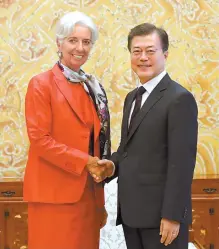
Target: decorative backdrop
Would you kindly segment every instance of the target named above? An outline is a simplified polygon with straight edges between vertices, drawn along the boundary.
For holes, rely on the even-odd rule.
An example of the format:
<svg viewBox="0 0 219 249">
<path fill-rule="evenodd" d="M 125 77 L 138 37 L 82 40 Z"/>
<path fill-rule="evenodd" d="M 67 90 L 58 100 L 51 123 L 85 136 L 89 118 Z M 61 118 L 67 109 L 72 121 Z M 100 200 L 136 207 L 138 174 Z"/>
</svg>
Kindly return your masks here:
<svg viewBox="0 0 219 249">
<path fill-rule="evenodd" d="M 84 69 L 89 72 L 94 74 L 100 79 L 108 94 L 112 121 L 112 134 L 113 150 L 116 150 L 120 137 L 120 130 L 123 101 L 127 93 L 136 86 L 134 75 L 130 69 L 129 54 L 126 47 L 128 31 L 134 26 L 144 22 L 151 22 L 166 29 L 170 38 L 170 45 L 167 69 L 171 77 L 193 92 L 199 107 L 199 140 L 197 162 L 195 174 L 219 174 L 219 55 L 219 0 L 72 0 L 0 0 L 0 177 L 23 177 L 28 148 L 28 142 L 25 125 L 24 112 L 24 99 L 28 82 L 32 76 L 48 69 L 57 61 L 55 38 L 55 26 L 58 19 L 65 13 L 70 11 L 79 10 L 91 16 L 99 28 L 100 36 L 93 49 L 92 54 Z M 116 182 L 109 184 L 106 189 L 107 197 L 107 208 L 110 214 L 107 227 L 102 231 L 101 242 L 101 249 L 125 249 L 124 239 L 120 229 L 111 226 L 115 224 Z"/>
</svg>

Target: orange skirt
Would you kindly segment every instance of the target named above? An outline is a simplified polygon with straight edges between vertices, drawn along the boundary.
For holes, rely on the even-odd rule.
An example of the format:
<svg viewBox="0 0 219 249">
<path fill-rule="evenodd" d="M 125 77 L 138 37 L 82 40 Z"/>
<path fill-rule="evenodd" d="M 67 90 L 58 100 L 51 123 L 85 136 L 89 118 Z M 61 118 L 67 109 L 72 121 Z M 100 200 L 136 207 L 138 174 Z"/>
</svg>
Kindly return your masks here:
<svg viewBox="0 0 219 249">
<path fill-rule="evenodd" d="M 98 249 L 99 247 L 100 226 L 103 215 L 102 210 L 98 209 L 95 202 L 95 195 L 92 186 L 91 181 L 88 181 L 81 199 L 79 202 L 71 204 L 57 204 L 35 203 L 28 203 L 28 249 Z"/>
</svg>

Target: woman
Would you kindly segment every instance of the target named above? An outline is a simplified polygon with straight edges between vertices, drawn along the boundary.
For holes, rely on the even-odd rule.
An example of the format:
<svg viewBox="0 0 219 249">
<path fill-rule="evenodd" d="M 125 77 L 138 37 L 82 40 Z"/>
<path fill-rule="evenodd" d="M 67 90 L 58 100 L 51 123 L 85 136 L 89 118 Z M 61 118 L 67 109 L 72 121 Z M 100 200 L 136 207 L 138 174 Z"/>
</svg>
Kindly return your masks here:
<svg viewBox="0 0 219 249">
<path fill-rule="evenodd" d="M 91 175 L 102 178 L 106 173 L 103 168 L 97 166 L 98 158 L 107 158 L 110 154 L 110 124 L 106 95 L 104 90 L 95 77 L 84 72 L 80 68 L 87 60 L 92 47 L 98 36 L 97 28 L 90 18 L 81 12 L 72 12 L 63 16 L 57 25 L 57 41 L 59 60 L 53 68 L 32 78 L 29 84 L 26 96 L 25 109 L 27 127 L 30 144 L 29 154 L 24 179 L 24 200 L 28 202 L 28 249 L 99 249 L 99 236 L 100 228 L 105 225 L 107 216 L 104 206 L 104 199 L 103 184 L 94 181 Z"/>
</svg>

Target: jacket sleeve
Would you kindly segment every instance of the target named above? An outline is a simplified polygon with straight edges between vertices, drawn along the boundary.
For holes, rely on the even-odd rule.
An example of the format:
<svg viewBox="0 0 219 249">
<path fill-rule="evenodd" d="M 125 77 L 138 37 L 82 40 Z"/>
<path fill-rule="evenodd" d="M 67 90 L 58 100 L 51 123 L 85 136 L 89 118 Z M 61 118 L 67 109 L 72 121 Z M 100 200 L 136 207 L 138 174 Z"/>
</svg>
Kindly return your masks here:
<svg viewBox="0 0 219 249">
<path fill-rule="evenodd" d="M 121 127 L 121 137 L 119 146 L 116 152 L 113 153 L 110 159 L 114 163 L 115 167 L 115 172 L 113 176 L 107 179 L 107 182 L 109 182 L 114 179 L 118 176 L 119 168 L 119 163 L 120 157 L 122 153 L 123 149 L 122 147 L 122 143 L 123 137 L 122 139 L 122 134 L 123 132 Z M 127 98 L 129 94 L 128 94 L 125 99 L 123 109 L 123 115 L 122 126 L 123 128 L 124 116 L 125 109 L 127 102 Z"/>
<path fill-rule="evenodd" d="M 197 105 L 193 96 L 190 92 L 183 92 L 171 103 L 168 115 L 168 162 L 167 179 L 165 187 L 162 213 L 162 217 L 168 219 L 177 221 L 182 223 L 187 220 L 187 206 L 190 202 L 189 198 L 191 198 L 191 186 L 196 159 L 198 126 L 197 119 L 198 112 Z"/>
<path fill-rule="evenodd" d="M 50 97 L 51 92 L 48 86 L 44 81 L 40 80 L 36 77 L 31 79 L 28 87 L 25 102 L 25 111 L 27 131 L 31 145 L 40 157 L 46 160 L 56 166 L 75 175 L 81 175 L 84 168 L 87 163 L 88 159 L 88 154 L 84 152 L 74 148 L 67 146 L 66 144 L 60 143 L 53 138 L 51 134 L 52 122 L 52 108 L 51 104 Z M 65 127 L 59 127 L 63 129 Z"/>
</svg>

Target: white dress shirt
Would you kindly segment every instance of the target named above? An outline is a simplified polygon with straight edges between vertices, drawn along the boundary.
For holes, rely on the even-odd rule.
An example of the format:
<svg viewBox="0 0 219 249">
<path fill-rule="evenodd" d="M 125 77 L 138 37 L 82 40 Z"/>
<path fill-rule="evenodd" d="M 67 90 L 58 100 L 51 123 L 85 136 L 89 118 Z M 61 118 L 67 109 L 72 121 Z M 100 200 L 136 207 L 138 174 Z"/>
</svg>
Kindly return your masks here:
<svg viewBox="0 0 219 249">
<path fill-rule="evenodd" d="M 142 107 L 148 97 L 154 89 L 159 83 L 164 76 L 166 75 L 166 71 L 164 69 L 164 71 L 159 74 L 159 75 L 147 82 L 143 84 L 142 84 L 139 82 L 137 87 L 143 86 L 144 87 L 146 91 L 145 92 L 142 96 L 142 98 L 141 107 Z M 134 109 L 135 103 L 135 99 L 132 104 L 131 110 L 129 115 L 128 126 L 129 126 L 131 118 L 132 113 Z"/>
</svg>

